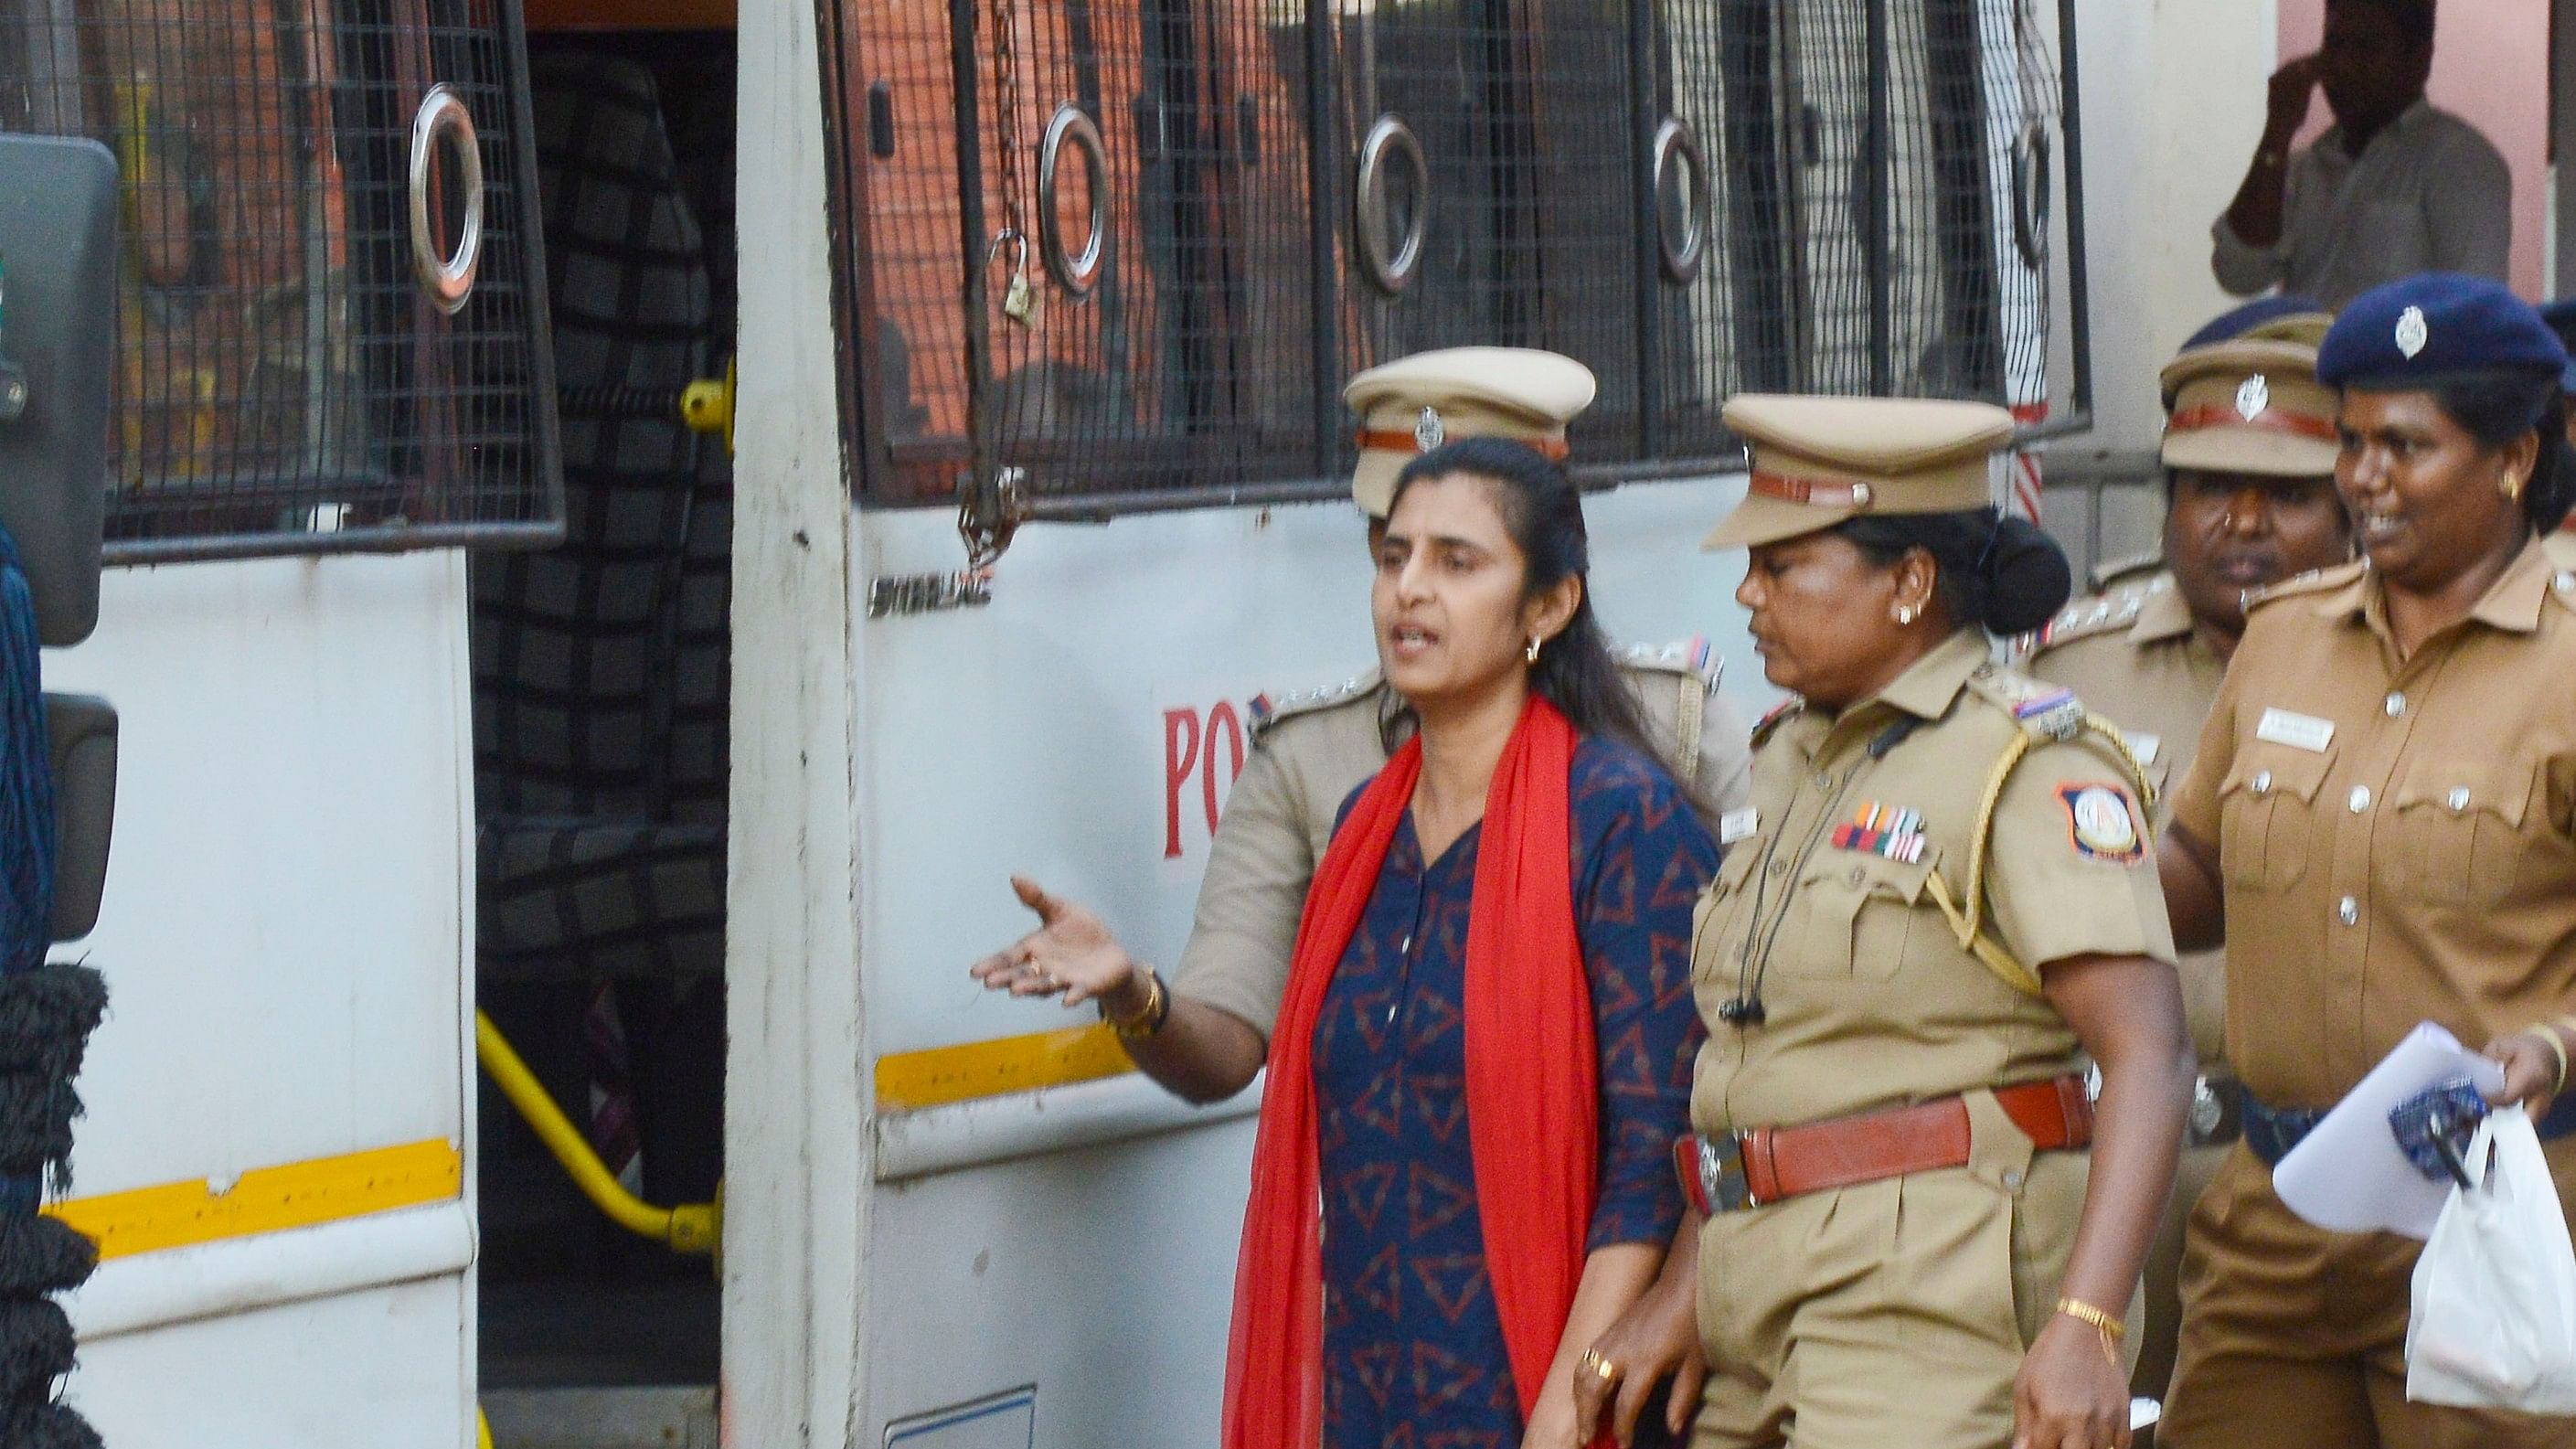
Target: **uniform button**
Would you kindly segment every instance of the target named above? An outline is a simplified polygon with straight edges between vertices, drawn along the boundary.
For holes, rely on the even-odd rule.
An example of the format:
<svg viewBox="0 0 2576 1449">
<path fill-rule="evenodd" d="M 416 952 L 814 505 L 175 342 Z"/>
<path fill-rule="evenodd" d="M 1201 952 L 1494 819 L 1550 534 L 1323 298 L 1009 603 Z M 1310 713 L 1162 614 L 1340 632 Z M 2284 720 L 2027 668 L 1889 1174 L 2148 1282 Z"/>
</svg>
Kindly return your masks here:
<svg viewBox="0 0 2576 1449">
<path fill-rule="evenodd" d="M 2386 697 L 2384 704 L 2385 713 L 2392 718 L 2401 716 L 2405 710 L 2407 701 L 2403 692 L 2391 692 Z"/>
<path fill-rule="evenodd" d="M 1813 775 L 1813 784 L 1820 789 L 1830 788 L 1832 781 L 1831 777 L 1827 772 L 1819 771 Z"/>
<path fill-rule="evenodd" d="M 2018 1191 L 2023 1181 L 2023 1175 L 2018 1169 L 2008 1169 L 2002 1175 L 2001 1180 L 2003 1185 L 2010 1191 Z"/>
<path fill-rule="evenodd" d="M 2576 572 L 2560 571 L 2554 576 L 2553 587 L 2562 594 L 2576 592 Z"/>
<path fill-rule="evenodd" d="M 2371 802 L 2371 792 L 2367 786 L 2357 785 L 2351 791 L 2349 797 L 2349 808 L 2352 813 L 2359 814 L 2367 810 Z"/>
<path fill-rule="evenodd" d="M 2465 787 L 2455 787 L 2448 792 L 2445 802 L 2448 808 L 2455 813 L 2464 812 L 2471 802 L 2471 792 Z"/>
<path fill-rule="evenodd" d="M 2267 770 L 2259 770 L 2253 777 L 2250 783 L 2251 792 L 2256 795 L 2264 795 L 2270 791 L 2272 784 L 2272 773 Z"/>
<path fill-rule="evenodd" d="M 1848 872 L 1847 880 L 1849 884 L 1854 887 L 1860 886 L 1864 879 L 1864 872 L 1861 867 L 1855 866 Z"/>
<path fill-rule="evenodd" d="M 1776 877 L 1785 873 L 1788 867 L 1788 861 L 1781 859 L 1774 859 L 1767 867 L 1768 873 Z"/>
<path fill-rule="evenodd" d="M 2340 921 L 2347 926 L 2357 925 L 2359 914 L 2357 899 L 2346 895 L 2338 903 L 2337 914 Z"/>
</svg>

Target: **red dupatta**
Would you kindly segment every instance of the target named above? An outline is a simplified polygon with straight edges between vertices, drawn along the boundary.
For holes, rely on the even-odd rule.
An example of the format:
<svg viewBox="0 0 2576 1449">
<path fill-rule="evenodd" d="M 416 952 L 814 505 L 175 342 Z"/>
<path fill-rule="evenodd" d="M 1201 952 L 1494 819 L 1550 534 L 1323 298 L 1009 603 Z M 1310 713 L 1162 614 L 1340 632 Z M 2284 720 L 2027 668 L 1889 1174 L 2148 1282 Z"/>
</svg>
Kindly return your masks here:
<svg viewBox="0 0 2576 1449">
<path fill-rule="evenodd" d="M 1533 694 L 1502 755 L 1488 792 L 1467 936 L 1463 1011 L 1470 1143 L 1487 1264 L 1523 1418 L 1528 1419 L 1557 1350 L 1582 1269 L 1597 1166 L 1597 1060 L 1590 998 L 1573 913 L 1569 778 L 1576 733 L 1558 709 Z M 1364 792 L 1331 842 L 1305 903 L 1282 1009 L 1271 1039 L 1230 1333 L 1223 1436 L 1224 1449 L 1315 1449 L 1322 1441 L 1322 1312 L 1319 1148 L 1311 1047 L 1329 982 L 1359 922 L 1420 775 L 1419 739 L 1404 745 Z"/>
</svg>

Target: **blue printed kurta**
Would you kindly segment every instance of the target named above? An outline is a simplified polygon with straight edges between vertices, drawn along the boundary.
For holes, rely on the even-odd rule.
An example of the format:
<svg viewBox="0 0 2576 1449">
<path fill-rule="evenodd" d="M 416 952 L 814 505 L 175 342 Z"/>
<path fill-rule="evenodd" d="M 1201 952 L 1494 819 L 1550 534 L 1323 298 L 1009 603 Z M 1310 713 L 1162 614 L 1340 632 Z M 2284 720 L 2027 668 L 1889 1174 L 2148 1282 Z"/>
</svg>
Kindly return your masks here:
<svg viewBox="0 0 2576 1449">
<path fill-rule="evenodd" d="M 1314 1040 L 1323 1225 L 1325 1444 L 1331 1449 L 1508 1449 L 1521 1439 L 1519 1405 L 1486 1269 L 1466 1118 L 1463 986 L 1467 927 L 1482 826 L 1471 828 L 1427 868 L 1408 812 L 1391 843 L 1366 910 L 1329 988 Z M 1670 1141 L 1686 1129 L 1691 1066 L 1703 1030 L 1692 997 L 1689 957 L 1693 905 L 1714 871 L 1718 851 L 1665 771 L 1627 747 L 1585 738 L 1572 758 L 1570 807 L 1576 928 L 1590 981 L 1600 1067 L 1598 1199 L 1586 1246 L 1670 1241 L 1684 1206 L 1669 1164 Z"/>
</svg>

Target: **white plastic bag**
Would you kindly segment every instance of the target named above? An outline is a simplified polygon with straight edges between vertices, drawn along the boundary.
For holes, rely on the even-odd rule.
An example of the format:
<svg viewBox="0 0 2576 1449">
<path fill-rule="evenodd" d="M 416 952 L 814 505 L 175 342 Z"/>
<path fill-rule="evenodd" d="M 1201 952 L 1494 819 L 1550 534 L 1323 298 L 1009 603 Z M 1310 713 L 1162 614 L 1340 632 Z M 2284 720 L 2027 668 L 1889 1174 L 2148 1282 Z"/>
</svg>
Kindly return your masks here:
<svg viewBox="0 0 2576 1449">
<path fill-rule="evenodd" d="M 2552 1415 L 2576 1414 L 2576 1254 L 2536 1131 L 2519 1105 L 2497 1110 L 2483 1119 L 2464 1158 L 2475 1189 L 2453 1187 L 2414 1270 L 2407 1350 L 2409 1400 L 2454 1406 L 2503 1408 Z"/>
</svg>

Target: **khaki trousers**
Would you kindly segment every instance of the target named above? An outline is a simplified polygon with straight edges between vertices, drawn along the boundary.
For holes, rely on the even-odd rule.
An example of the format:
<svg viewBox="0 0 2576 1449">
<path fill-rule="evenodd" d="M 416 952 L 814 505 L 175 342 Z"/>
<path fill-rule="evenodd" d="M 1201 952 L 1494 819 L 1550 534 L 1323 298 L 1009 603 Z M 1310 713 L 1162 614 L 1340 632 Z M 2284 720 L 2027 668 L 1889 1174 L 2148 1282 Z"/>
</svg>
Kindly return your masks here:
<svg viewBox="0 0 2576 1449">
<path fill-rule="evenodd" d="M 2183 1322 L 2172 1395 L 2157 1438 L 2159 1449 L 2560 1449 L 2576 1444 L 2576 1421 L 2413 1404 L 2406 1401 L 2403 1345 L 2408 1321 L 2412 1272 L 2422 1244 L 2391 1234 L 2338 1234 L 2312 1227 L 2292 1213 L 2272 1190 L 2269 1169 L 2240 1144 L 2228 1152 L 2216 1179 L 2190 1215 L 2181 1280 Z M 2564 1201 L 2576 1155 L 2575 1140 L 2550 1145 L 2550 1155 Z"/>
<path fill-rule="evenodd" d="M 1772 1206 L 1717 1215 L 1702 1229 L 1699 1316 L 1710 1371 L 1692 1449 L 1761 1449 L 1793 1443 L 1802 1449 L 2002 1449 L 2012 1436 L 2014 1384 L 2025 1350 L 2052 1314 L 2084 1199 L 2088 1162 L 2080 1152 L 2037 1155 L 2006 1118 L 1997 1132 L 1972 1109 L 1975 1160 L 1968 1166 L 1805 1195 Z"/>
</svg>

